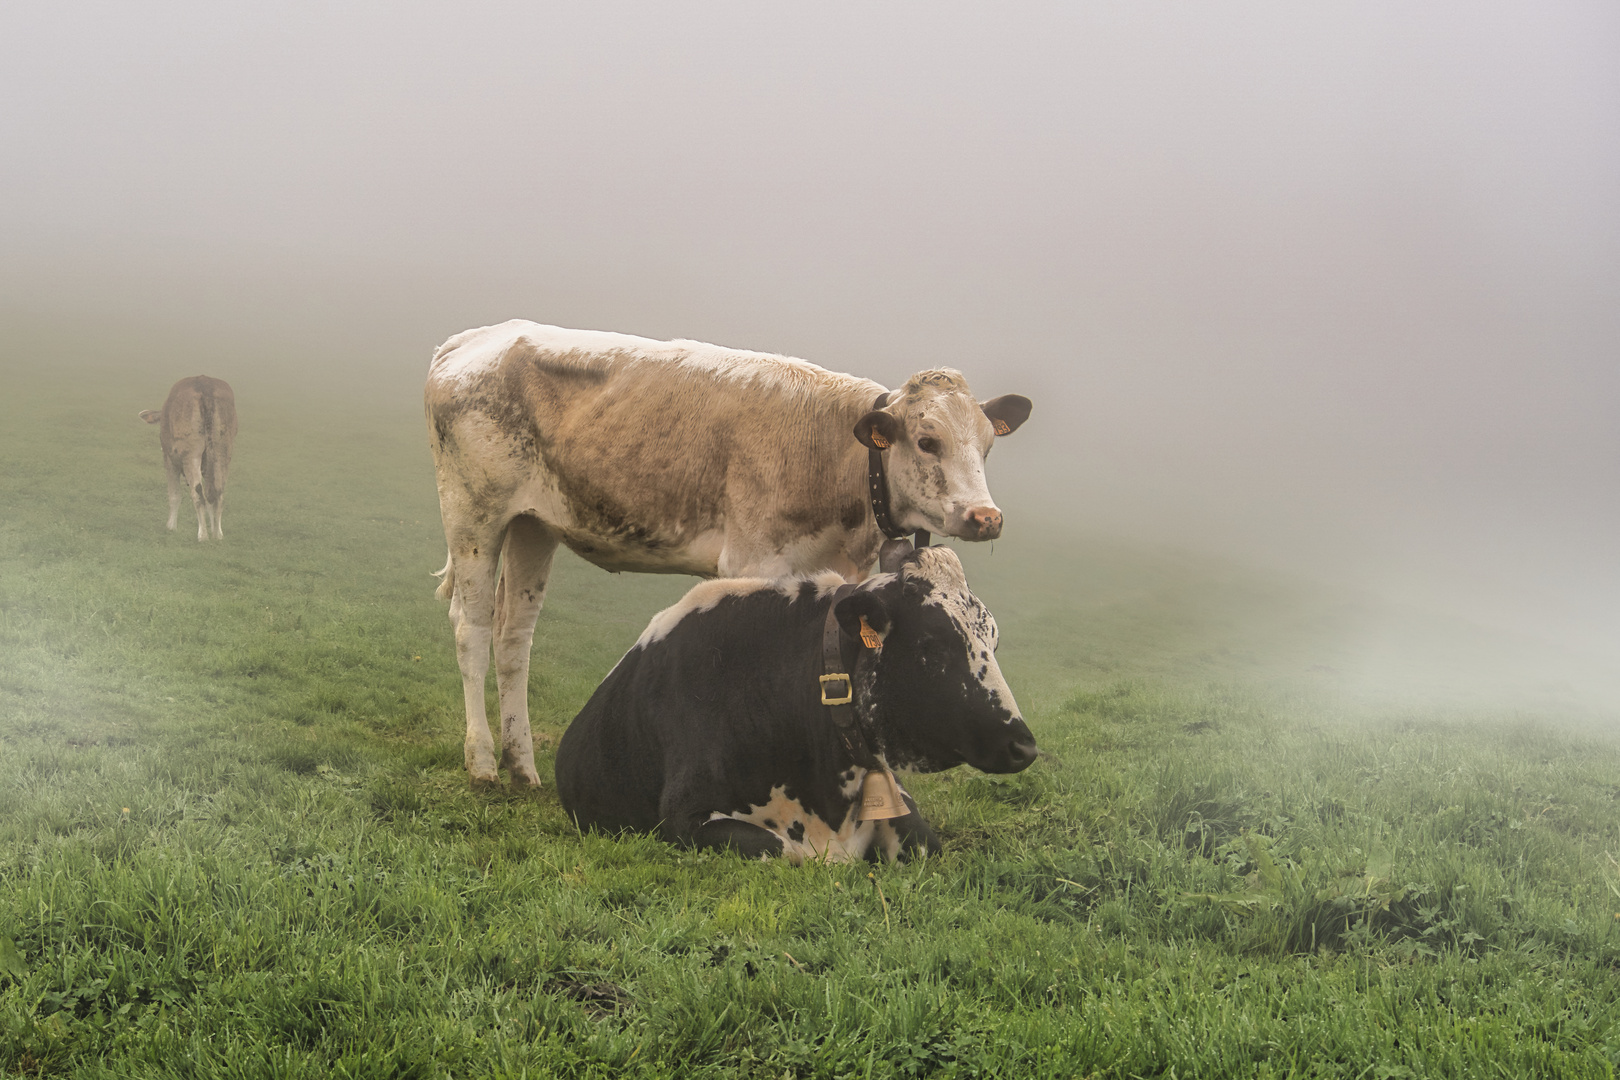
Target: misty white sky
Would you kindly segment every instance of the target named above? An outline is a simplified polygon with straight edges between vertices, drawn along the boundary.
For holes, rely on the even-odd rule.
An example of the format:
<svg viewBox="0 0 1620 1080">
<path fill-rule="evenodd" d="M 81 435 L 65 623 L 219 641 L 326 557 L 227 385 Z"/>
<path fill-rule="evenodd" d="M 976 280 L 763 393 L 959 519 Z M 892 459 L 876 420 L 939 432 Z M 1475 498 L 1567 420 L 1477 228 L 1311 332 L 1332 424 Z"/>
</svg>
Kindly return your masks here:
<svg viewBox="0 0 1620 1080">
<path fill-rule="evenodd" d="M 456 330 L 513 317 L 787 352 L 894 384 L 924 365 L 959 366 L 983 396 L 1022 391 L 1037 402 L 1033 420 L 990 464 L 1012 541 L 1020 517 L 1210 548 L 1593 640 L 1620 641 L 1620 5 L 1551 3 L 864 4 L 9 4 L 0 13 L 0 315 L 157 323 L 244 355 L 368 366 L 412 409 L 431 348 Z"/>
</svg>

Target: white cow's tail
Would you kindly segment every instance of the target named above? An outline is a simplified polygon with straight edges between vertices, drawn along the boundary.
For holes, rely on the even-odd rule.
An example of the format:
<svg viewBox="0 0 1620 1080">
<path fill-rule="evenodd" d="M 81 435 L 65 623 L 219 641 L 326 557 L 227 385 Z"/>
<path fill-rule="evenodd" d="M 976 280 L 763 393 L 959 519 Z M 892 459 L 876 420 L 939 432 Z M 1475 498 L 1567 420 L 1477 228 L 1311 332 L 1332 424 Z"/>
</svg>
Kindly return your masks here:
<svg viewBox="0 0 1620 1080">
<path fill-rule="evenodd" d="M 441 583 L 437 588 L 435 594 L 439 600 L 451 600 L 454 590 L 454 579 L 453 562 L 447 550 L 447 560 L 444 568 L 432 575 L 443 579 Z"/>
</svg>

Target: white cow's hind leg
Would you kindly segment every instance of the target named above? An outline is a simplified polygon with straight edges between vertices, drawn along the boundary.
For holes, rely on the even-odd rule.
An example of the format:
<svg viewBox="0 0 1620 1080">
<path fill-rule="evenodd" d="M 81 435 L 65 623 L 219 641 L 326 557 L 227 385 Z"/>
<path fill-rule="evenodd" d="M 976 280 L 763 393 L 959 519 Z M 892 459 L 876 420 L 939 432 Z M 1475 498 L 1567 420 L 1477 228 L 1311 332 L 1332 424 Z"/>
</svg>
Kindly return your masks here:
<svg viewBox="0 0 1620 1080">
<path fill-rule="evenodd" d="M 213 536 L 217 539 L 223 539 L 222 518 L 223 492 L 219 493 L 212 506 L 212 514 Z"/>
<path fill-rule="evenodd" d="M 523 514 L 510 522 L 502 556 L 502 566 L 495 604 L 494 651 L 501 718 L 501 765 L 509 771 L 510 782 L 516 787 L 535 786 L 540 782 L 534 763 L 533 742 L 527 700 L 529 668 L 535 623 L 543 603 L 553 557 L 558 543 L 557 537 L 534 518 Z"/>
<path fill-rule="evenodd" d="M 450 546 L 454 588 L 449 613 L 455 632 L 458 662 L 463 679 L 467 724 L 464 748 L 464 761 L 473 787 L 495 786 L 499 781 L 485 705 L 485 684 L 490 662 L 500 532 L 452 537 Z"/>
</svg>

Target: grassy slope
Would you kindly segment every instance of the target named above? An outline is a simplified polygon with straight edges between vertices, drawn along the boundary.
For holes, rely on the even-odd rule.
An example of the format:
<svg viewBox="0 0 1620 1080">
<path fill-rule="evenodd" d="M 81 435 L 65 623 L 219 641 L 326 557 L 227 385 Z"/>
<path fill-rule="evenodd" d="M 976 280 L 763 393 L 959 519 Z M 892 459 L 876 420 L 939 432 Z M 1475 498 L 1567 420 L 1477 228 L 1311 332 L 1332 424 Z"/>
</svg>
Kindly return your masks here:
<svg viewBox="0 0 1620 1080">
<path fill-rule="evenodd" d="M 243 418 L 221 545 L 168 534 L 155 431 L 133 417 L 197 363 L 30 371 L 16 358 L 2 366 L 9 406 L 0 458 L 0 1072 L 130 1076 L 481 1075 L 952 1076 L 1612 1075 L 1619 1057 L 1620 747 L 1608 734 L 1477 711 L 1355 706 L 1313 684 L 1312 621 L 1292 597 L 1198 567 L 1078 541 L 1043 550 L 1032 538 L 965 553 L 973 579 L 1003 625 L 1003 661 L 1047 756 L 1011 779 L 956 772 L 914 784 L 948 853 L 911 867 L 789 867 L 674 851 L 649 840 L 576 837 L 551 798 L 474 798 L 460 769 L 459 696 L 447 622 L 426 573 L 443 561 L 428 460 L 409 392 L 311 403 L 271 375 L 233 374 Z M 564 557 L 540 631 L 532 692 L 539 730 L 555 735 L 651 614 L 689 581 L 607 575 Z"/>
</svg>

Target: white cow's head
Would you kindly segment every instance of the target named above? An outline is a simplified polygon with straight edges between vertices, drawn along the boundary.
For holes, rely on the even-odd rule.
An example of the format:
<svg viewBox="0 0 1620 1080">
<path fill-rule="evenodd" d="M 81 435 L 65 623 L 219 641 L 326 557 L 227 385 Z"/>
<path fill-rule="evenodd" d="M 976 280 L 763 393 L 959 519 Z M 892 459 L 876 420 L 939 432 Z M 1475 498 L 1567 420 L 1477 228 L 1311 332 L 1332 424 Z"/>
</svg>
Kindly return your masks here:
<svg viewBox="0 0 1620 1080">
<path fill-rule="evenodd" d="M 882 407 L 863 416 L 854 429 L 855 437 L 868 447 L 885 451 L 891 511 L 896 526 L 906 531 L 924 530 L 974 541 L 995 539 L 1002 531 L 1002 516 L 987 488 L 983 463 L 997 436 L 1011 434 L 1027 419 L 1032 403 L 1020 395 L 1005 395 L 982 403 L 976 402 L 962 374 L 948 368 L 918 372 L 900 390 L 889 392 Z"/>
</svg>

